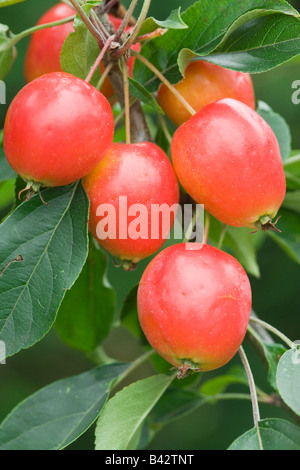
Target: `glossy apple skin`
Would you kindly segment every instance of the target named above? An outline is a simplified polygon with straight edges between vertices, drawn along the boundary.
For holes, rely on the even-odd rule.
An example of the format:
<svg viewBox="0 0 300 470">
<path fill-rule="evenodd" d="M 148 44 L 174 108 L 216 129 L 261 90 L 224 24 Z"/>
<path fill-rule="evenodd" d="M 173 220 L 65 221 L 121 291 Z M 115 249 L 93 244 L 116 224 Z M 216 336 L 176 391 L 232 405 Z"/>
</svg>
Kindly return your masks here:
<svg viewBox="0 0 300 470">
<path fill-rule="evenodd" d="M 196 61 L 189 64 L 185 72 L 185 76 L 183 80 L 174 86 L 186 100 L 191 105 L 195 111 L 199 111 L 203 107 L 211 102 L 225 98 L 232 98 L 240 101 L 255 109 L 255 95 L 252 80 L 249 74 L 227 69 L 211 63 L 203 61 Z M 177 126 L 185 122 L 191 117 L 189 113 L 169 89 L 163 83 L 158 90 L 158 101 L 171 121 Z"/>
<path fill-rule="evenodd" d="M 149 221 L 147 239 L 132 239 L 128 234 L 128 226 L 137 217 L 129 216 L 124 239 L 120 238 L 119 209 L 119 196 L 126 196 L 128 207 L 138 203 L 146 206 L 149 215 L 151 211 L 151 204 L 166 204 L 170 206 L 179 203 L 179 186 L 172 166 L 167 156 L 157 145 L 147 142 L 135 144 L 125 144 L 117 143 L 112 145 L 105 157 L 95 169 L 82 180 L 90 201 L 89 229 L 102 247 L 119 259 L 136 263 L 159 250 L 164 243 L 165 239 L 172 227 L 174 220 L 174 216 L 171 217 L 167 233 L 162 233 L 161 225 L 159 225 L 159 235 L 157 239 L 151 239 L 151 217 Z M 97 208 L 103 204 L 110 204 L 116 209 L 116 238 L 99 239 L 97 235 L 97 224 L 104 218 L 96 215 Z M 126 218 L 127 213 L 121 215 Z"/>
<path fill-rule="evenodd" d="M 228 254 L 206 244 L 192 243 L 180 243 L 167 248 L 158 254 L 149 264 L 144 272 L 139 285 L 137 300 L 139 321 L 146 338 L 156 351 L 173 366 L 180 368 L 186 363 L 192 364 L 191 368 L 208 371 L 219 368 L 231 360 L 239 348 L 245 336 L 250 315 L 252 298 L 250 283 L 245 271 L 235 258 Z"/>
<path fill-rule="evenodd" d="M 106 98 L 98 91 L 83 80 L 66 73 L 57 72 L 44 75 L 29 83 L 16 95 L 7 112 L 4 129 L 4 149 L 6 157 L 12 168 L 26 181 L 32 181 L 47 186 L 63 186 L 74 182 L 86 175 L 97 165 L 112 143 L 114 132 L 114 120 L 112 110 Z"/>
<path fill-rule="evenodd" d="M 74 31 L 73 22 L 65 24 L 36 32 L 32 35 L 30 43 L 26 54 L 24 71 L 25 75 L 25 79 L 27 83 L 44 74 L 62 71 L 60 63 L 60 55 L 63 44 L 69 34 Z M 75 10 L 63 3 L 59 3 L 47 11 L 40 19 L 37 24 L 38 25 L 54 22 L 74 15 Z M 115 94 L 110 79 L 106 78 L 101 88 L 102 94 L 109 99 Z M 122 20 L 109 14 L 108 16 L 116 31 L 122 22 Z M 128 67 L 129 75 L 132 76 L 135 58 L 131 57 L 128 62 Z M 131 48 L 139 52 L 141 48 L 139 43 Z M 100 67 L 102 73 L 106 67 L 101 63 Z M 131 32 L 133 28 L 129 26 L 126 31 Z"/>
<path fill-rule="evenodd" d="M 35 32 L 31 38 L 25 59 L 25 66 L 24 71 L 25 75 L 25 79 L 27 83 L 35 79 L 44 74 L 55 72 L 62 71 L 60 64 L 60 53 L 64 42 L 68 35 L 74 30 L 72 21 L 63 25 L 58 26 Z M 63 3 L 59 3 L 48 10 L 40 19 L 36 25 L 40 25 L 58 21 L 74 15 L 75 10 Z"/>
<path fill-rule="evenodd" d="M 222 222 L 231 226 L 257 228 L 259 219 L 264 216 L 275 217 L 285 196 L 286 186 L 279 145 L 274 133 L 268 124 L 256 112 L 246 105 L 236 100 L 230 99 L 224 99 L 210 104 L 203 108 L 190 119 L 176 130 L 171 145 L 172 161 L 179 180 L 184 188 L 197 203 L 204 204 L 206 210 Z"/>
</svg>

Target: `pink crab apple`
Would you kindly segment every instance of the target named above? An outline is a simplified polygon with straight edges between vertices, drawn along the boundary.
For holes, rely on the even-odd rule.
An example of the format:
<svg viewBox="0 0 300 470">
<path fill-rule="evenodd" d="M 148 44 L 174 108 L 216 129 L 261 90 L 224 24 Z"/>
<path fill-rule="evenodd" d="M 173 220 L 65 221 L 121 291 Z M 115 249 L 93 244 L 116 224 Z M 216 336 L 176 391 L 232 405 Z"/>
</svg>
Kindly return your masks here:
<svg viewBox="0 0 300 470">
<path fill-rule="evenodd" d="M 180 243 L 164 249 L 150 262 L 143 274 L 138 289 L 138 314 L 141 327 L 151 346 L 167 361 L 179 370 L 178 377 L 180 378 L 190 371 L 209 371 L 219 368 L 229 362 L 237 352 L 245 336 L 250 315 L 252 298 L 250 282 L 243 268 L 237 260 L 230 255 L 210 245 L 197 243 Z"/>
<path fill-rule="evenodd" d="M 272 229 L 277 230 L 272 220 L 276 216 L 285 196 L 286 188 L 285 178 L 279 145 L 273 130 L 258 113 L 239 101 L 227 98 L 208 104 L 177 129 L 174 135 L 171 146 L 172 160 L 177 175 L 180 182 L 189 195 L 199 204 L 204 204 L 206 210 L 223 223 L 231 226 L 240 227 L 244 226 L 256 230 L 261 228 L 265 230 Z"/>
<path fill-rule="evenodd" d="M 184 79 L 174 86 L 177 90 L 197 112 L 203 107 L 211 102 L 225 98 L 231 98 L 236 99 L 255 109 L 255 94 L 252 80 L 250 74 L 227 69 L 222 67 L 205 61 L 196 61 L 191 63 L 186 67 Z M 162 84 L 159 89 L 158 94 L 158 102 L 173 123 L 178 126 L 190 118 L 190 114 L 182 104 L 177 99 L 166 85 Z"/>
<path fill-rule="evenodd" d="M 11 166 L 27 183 L 28 189 L 35 189 L 41 186 L 63 186 L 74 182 L 80 179 L 95 168 L 112 143 L 114 132 L 114 120 L 112 110 L 106 98 L 92 86 L 84 81 L 69 74 L 60 72 L 45 74 L 26 85 L 16 96 L 10 105 L 6 116 L 4 130 L 4 149 L 6 157 Z"/>
<path fill-rule="evenodd" d="M 125 269 L 130 269 L 142 259 L 154 254 L 164 244 L 173 224 L 179 201 L 179 187 L 174 170 L 167 156 L 159 146 L 149 142 L 130 144 L 115 143 L 111 146 L 105 157 L 93 171 L 83 179 L 83 184 L 90 201 L 89 229 L 100 245 L 115 257 L 120 259 Z M 161 219 L 153 216 L 153 208 L 160 208 L 163 204 L 169 211 L 167 220 L 164 224 Z M 132 227 L 136 229 L 136 233 L 131 232 Z M 107 218 L 112 214 L 112 219 Z"/>
</svg>

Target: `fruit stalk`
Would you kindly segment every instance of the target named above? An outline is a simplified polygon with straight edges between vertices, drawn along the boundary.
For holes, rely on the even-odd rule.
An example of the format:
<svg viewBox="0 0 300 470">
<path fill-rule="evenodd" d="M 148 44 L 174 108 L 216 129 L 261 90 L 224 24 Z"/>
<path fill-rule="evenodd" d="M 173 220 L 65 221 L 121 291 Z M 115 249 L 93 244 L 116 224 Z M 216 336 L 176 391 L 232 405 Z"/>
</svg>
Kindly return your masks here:
<svg viewBox="0 0 300 470">
<path fill-rule="evenodd" d="M 253 410 L 253 414 L 254 424 L 257 430 L 257 432 L 259 443 L 260 450 L 263 450 L 263 446 L 259 428 L 260 414 L 256 389 L 253 375 L 246 355 L 242 346 L 240 346 L 239 350 L 239 354 L 247 375 L 249 384 L 250 391 Z"/>
</svg>

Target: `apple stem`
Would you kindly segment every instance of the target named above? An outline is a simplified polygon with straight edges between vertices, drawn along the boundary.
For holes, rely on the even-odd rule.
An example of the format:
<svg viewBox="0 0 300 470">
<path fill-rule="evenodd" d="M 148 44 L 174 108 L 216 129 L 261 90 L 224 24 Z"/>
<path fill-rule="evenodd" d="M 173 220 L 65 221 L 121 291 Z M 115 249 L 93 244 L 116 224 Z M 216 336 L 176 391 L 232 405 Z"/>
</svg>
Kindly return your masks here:
<svg viewBox="0 0 300 470">
<path fill-rule="evenodd" d="M 150 33 L 148 33 L 138 37 L 136 40 L 136 42 L 144 42 L 144 41 L 153 39 L 159 37 L 163 36 L 168 30 L 167 28 L 157 28 L 157 29 Z"/>
<path fill-rule="evenodd" d="M 143 56 L 138 52 L 134 50 L 131 50 L 131 54 L 139 60 L 146 66 L 159 78 L 161 82 L 165 84 L 168 88 L 176 97 L 184 107 L 189 113 L 192 116 L 196 114 L 196 112 L 192 107 L 178 91 L 164 76 L 156 67 Z"/>
<path fill-rule="evenodd" d="M 122 57 L 120 60 L 122 65 L 123 80 L 124 86 L 124 98 L 125 116 L 126 138 L 126 144 L 130 144 L 131 142 L 131 136 L 130 115 L 130 99 L 129 86 L 128 73 L 128 69 L 126 60 Z"/>
<path fill-rule="evenodd" d="M 23 260 L 22 256 L 20 255 L 19 254 L 16 258 L 7 263 L 7 264 L 4 269 L 0 272 L 0 279 L 4 273 L 12 263 L 18 262 L 22 262 Z"/>
<path fill-rule="evenodd" d="M 258 402 L 258 398 L 254 378 L 247 357 L 242 346 L 240 346 L 239 350 L 239 354 L 247 375 L 249 384 L 251 399 L 252 403 L 253 413 L 254 424 L 256 428 L 259 444 L 260 450 L 263 450 L 263 446 L 260 431 L 259 424 L 260 418 L 260 414 Z"/>
<path fill-rule="evenodd" d="M 189 243 L 190 241 L 191 236 L 193 232 L 194 228 L 196 224 L 197 218 L 199 214 L 197 210 L 195 210 L 190 223 L 187 229 L 184 237 L 182 241 L 182 243 Z"/>
<path fill-rule="evenodd" d="M 102 60 L 107 50 L 110 46 L 111 44 L 114 40 L 114 35 L 112 36 L 110 36 L 105 43 L 98 57 L 95 62 L 91 68 L 89 73 L 85 81 L 89 84 L 97 68 L 99 67 Z"/>
</svg>

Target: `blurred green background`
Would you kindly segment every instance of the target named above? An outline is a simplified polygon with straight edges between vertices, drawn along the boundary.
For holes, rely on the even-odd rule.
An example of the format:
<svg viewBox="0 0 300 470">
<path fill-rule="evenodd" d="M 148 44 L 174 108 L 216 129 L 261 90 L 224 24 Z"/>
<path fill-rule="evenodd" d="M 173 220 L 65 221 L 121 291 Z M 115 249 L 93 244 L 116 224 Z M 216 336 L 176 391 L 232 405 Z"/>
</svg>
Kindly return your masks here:
<svg viewBox="0 0 300 470">
<path fill-rule="evenodd" d="M 21 400 L 42 387 L 54 381 L 86 370 L 91 367 L 91 362 L 80 353 L 72 350 L 61 342 L 53 330 L 39 344 L 7 360 L 7 366 L 0 366 L 0 421 Z M 253 306 L 261 318 L 280 329 L 293 340 L 300 340 L 299 305 L 300 281 L 300 267 L 291 260 L 267 237 L 259 252 L 259 263 L 261 270 L 261 280 L 250 278 L 253 291 Z M 170 450 L 225 449 L 235 438 L 253 426 L 251 404 L 247 402 L 225 402 L 199 409 L 191 415 L 168 426 L 154 439 L 149 448 L 160 450 Z M 263 74 L 253 76 L 257 100 L 263 100 L 284 117 L 292 129 L 293 149 L 300 149 L 300 107 L 293 104 L 291 98 L 293 81 L 300 80 L 299 63 L 290 63 Z M 58 2 L 54 0 L 28 0 L 20 5 L 0 9 L 0 23 L 8 24 L 13 32 L 17 33 L 32 26 L 47 9 Z M 132 360 L 141 351 L 137 341 L 123 329 L 117 329 L 105 344 L 107 352 L 114 357 L 121 360 Z M 18 57 L 11 71 L 5 80 L 7 88 L 7 106 L 24 83 L 23 72 L 24 55 L 28 44 L 28 38 L 18 44 Z M 126 273 L 113 267 L 110 259 L 109 266 L 109 281 L 118 288 L 119 305 L 130 288 L 135 285 L 146 264 L 141 265 L 135 273 Z M 194 2 L 191 0 L 152 0 L 150 14 L 159 19 L 165 19 L 171 10 L 181 6 L 183 10 Z M 245 347 L 252 366 L 257 384 L 269 392 L 265 379 L 265 370 L 250 346 L 246 342 Z M 72 445 L 69 449 L 93 449 L 93 428 Z M 279 416 L 289 419 L 287 412 L 265 406 L 261 406 L 262 417 Z M 145 365 L 142 370 L 137 371 L 135 378 L 141 377 L 153 370 Z M 7 107 L 0 105 L 0 128 L 2 128 Z M 300 11 L 300 0 L 289 2 Z M 239 359 L 235 358 L 229 365 L 239 364 Z M 232 391 L 241 389 L 232 387 Z M 227 371 L 225 366 L 221 372 Z M 123 1 L 127 6 L 129 1 Z"/>
</svg>

